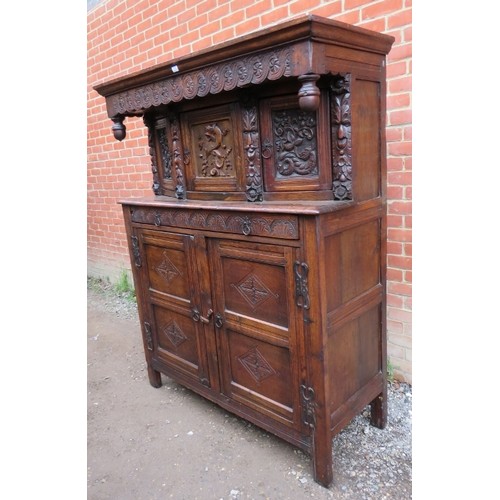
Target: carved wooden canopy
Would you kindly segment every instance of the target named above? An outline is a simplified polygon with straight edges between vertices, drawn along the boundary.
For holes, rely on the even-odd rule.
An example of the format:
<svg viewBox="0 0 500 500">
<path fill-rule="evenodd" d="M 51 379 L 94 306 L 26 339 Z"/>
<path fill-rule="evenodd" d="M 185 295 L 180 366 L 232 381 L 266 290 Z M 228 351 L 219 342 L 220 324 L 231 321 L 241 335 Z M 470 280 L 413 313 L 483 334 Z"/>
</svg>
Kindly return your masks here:
<svg viewBox="0 0 500 500">
<path fill-rule="evenodd" d="M 121 140 L 125 137 L 124 116 L 140 116 L 152 108 L 204 96 L 284 78 L 297 77 L 301 84 L 298 95 L 300 108 L 307 110 L 315 110 L 319 102 L 319 92 L 315 83 L 320 75 L 342 70 L 342 68 L 332 69 L 328 62 L 330 47 L 335 46 L 351 59 L 355 58 L 356 51 L 361 49 L 373 53 L 377 61 L 389 51 L 394 38 L 349 25 L 316 16 L 309 15 L 259 31 L 176 60 L 171 61 L 131 75 L 100 84 L 94 87 L 97 92 L 105 97 L 108 115 L 114 123 L 112 128 L 116 139 Z"/>
</svg>

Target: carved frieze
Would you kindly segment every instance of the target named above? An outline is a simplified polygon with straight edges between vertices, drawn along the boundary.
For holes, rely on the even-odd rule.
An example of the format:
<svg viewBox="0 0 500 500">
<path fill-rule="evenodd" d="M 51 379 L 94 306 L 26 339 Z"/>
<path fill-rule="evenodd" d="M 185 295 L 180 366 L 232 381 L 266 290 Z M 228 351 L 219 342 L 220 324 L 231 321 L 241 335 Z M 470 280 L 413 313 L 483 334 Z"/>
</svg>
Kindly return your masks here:
<svg viewBox="0 0 500 500">
<path fill-rule="evenodd" d="M 318 173 L 317 157 L 316 128 L 316 119 L 315 112 L 308 111 L 304 111 L 297 109 L 286 109 L 282 110 L 277 110 L 272 112 L 272 126 L 275 149 L 275 162 L 278 176 L 287 177 L 297 175 L 301 176 L 308 175 L 314 175 Z"/>
<path fill-rule="evenodd" d="M 210 230 L 224 232 L 273 237 L 287 239 L 298 239 L 298 221 L 296 216 L 282 214 L 275 216 L 261 214 L 257 215 L 250 214 L 246 215 L 240 215 L 232 212 L 178 209 L 171 209 L 159 211 L 140 208 L 134 208 L 131 213 L 132 221 L 138 223 L 155 224 L 159 216 L 161 226 L 168 226 Z"/>
<path fill-rule="evenodd" d="M 153 106 L 158 106 L 193 98 L 197 96 L 202 97 L 210 93 L 214 94 L 253 84 L 260 84 L 267 80 L 275 80 L 292 74 L 292 47 L 286 47 L 281 49 L 267 51 L 219 64 L 215 64 L 199 70 L 188 72 L 182 75 L 174 75 L 157 82 L 115 94 L 107 98 L 107 107 L 109 116 L 125 115 L 129 113 L 140 113 Z"/>
<path fill-rule="evenodd" d="M 335 76 L 330 86 L 332 95 L 331 104 L 332 140 L 333 187 L 334 200 L 352 200 L 352 149 L 351 126 L 351 74 L 342 75 Z"/>
</svg>

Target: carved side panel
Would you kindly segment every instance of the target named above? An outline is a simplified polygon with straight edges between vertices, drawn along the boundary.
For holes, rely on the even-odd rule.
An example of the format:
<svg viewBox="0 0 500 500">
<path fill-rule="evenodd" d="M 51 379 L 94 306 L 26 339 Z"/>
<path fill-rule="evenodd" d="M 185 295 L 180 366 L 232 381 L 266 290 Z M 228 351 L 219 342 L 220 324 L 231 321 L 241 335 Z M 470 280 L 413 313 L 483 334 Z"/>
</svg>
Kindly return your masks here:
<svg viewBox="0 0 500 500">
<path fill-rule="evenodd" d="M 262 201 L 263 197 L 263 188 L 261 168 L 261 157 L 259 149 L 259 144 L 258 111 L 256 105 L 248 105 L 242 109 L 243 137 L 243 146 L 245 153 L 246 197 L 248 201 Z"/>
<path fill-rule="evenodd" d="M 169 147 L 168 142 L 168 135 L 167 120 L 163 118 L 156 121 L 156 126 L 155 124 L 158 145 L 159 149 L 159 154 L 161 161 L 161 172 L 163 179 L 170 180 L 172 179 L 172 161 Z"/>
<path fill-rule="evenodd" d="M 351 126 L 351 75 L 348 74 L 343 76 L 339 75 L 335 76 L 330 86 L 331 92 L 332 153 L 333 175 L 333 192 L 335 200 L 352 200 L 352 149 Z"/>
<path fill-rule="evenodd" d="M 151 160 L 151 168 L 153 176 L 153 183 L 152 187 L 153 191 L 156 195 L 162 194 L 159 179 L 157 160 L 156 148 L 155 141 L 155 121 L 153 117 L 149 115 L 145 115 L 143 119 L 144 123 L 148 130 L 148 140 L 149 152 Z"/>
<path fill-rule="evenodd" d="M 316 112 L 304 111 L 297 109 L 285 109 L 283 110 L 277 110 L 272 112 L 272 126 L 273 138 L 275 149 L 275 156 L 276 174 L 277 178 L 310 175 L 317 175 L 318 171 L 317 158 L 316 123 Z"/>
</svg>

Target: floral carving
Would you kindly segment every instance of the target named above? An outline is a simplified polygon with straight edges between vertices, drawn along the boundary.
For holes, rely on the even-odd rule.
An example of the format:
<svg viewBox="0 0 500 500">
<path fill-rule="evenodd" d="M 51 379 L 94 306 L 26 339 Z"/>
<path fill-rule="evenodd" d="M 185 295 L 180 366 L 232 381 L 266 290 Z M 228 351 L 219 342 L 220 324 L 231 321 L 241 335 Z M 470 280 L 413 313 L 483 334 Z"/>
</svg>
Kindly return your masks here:
<svg viewBox="0 0 500 500">
<path fill-rule="evenodd" d="M 296 109 L 283 110 L 272 112 L 273 120 L 273 133 L 276 150 L 275 155 L 277 170 L 280 175 L 288 177 L 294 174 L 303 175 L 312 175 L 317 174 L 318 170 L 316 153 L 317 149 L 316 140 L 316 120 L 314 112 L 303 111 Z"/>
<path fill-rule="evenodd" d="M 348 200 L 352 199 L 352 149 L 351 126 L 351 96 L 350 92 L 351 74 L 344 75 L 346 76 L 337 75 L 334 79 L 331 85 L 332 101 L 331 107 L 332 127 L 332 151 L 333 173 L 333 189 L 334 199 L 339 200 Z"/>
</svg>

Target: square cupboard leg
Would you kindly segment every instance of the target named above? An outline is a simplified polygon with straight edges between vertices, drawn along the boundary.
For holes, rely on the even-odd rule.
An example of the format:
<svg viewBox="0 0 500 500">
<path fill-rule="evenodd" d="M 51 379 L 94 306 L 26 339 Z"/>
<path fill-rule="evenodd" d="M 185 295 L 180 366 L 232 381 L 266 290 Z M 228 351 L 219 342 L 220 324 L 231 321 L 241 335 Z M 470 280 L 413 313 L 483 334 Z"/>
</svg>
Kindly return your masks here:
<svg viewBox="0 0 500 500">
<path fill-rule="evenodd" d="M 385 386 L 383 391 L 370 403 L 371 407 L 371 425 L 382 429 L 386 428 L 388 411 L 387 402 L 387 386 Z"/>
<path fill-rule="evenodd" d="M 161 373 L 155 370 L 148 364 L 148 375 L 150 383 L 153 387 L 158 388 L 162 386 L 161 375 Z"/>
</svg>

